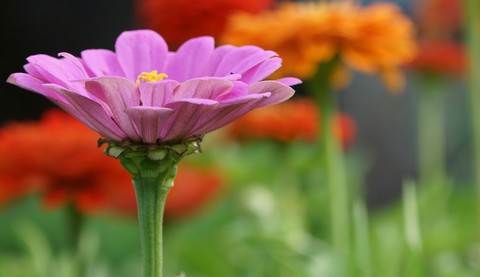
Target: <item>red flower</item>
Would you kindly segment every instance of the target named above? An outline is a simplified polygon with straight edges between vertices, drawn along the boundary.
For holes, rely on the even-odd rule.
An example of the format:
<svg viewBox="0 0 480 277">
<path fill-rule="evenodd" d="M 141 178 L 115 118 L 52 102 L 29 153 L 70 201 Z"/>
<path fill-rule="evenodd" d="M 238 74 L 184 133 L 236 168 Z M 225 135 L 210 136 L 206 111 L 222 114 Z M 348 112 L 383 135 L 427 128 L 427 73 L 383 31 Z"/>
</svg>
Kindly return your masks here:
<svg viewBox="0 0 480 277">
<path fill-rule="evenodd" d="M 134 196 L 129 175 L 115 160 L 102 154 L 102 150 L 94 146 L 98 135 L 70 116 L 57 110 L 48 112 L 38 123 L 13 123 L 0 130 L 0 204 L 4 204 L 29 193 L 41 193 L 43 205 L 50 210 L 71 203 L 79 212 L 88 213 L 103 209 L 112 209 L 127 202 L 135 205 Z"/>
<path fill-rule="evenodd" d="M 239 140 L 266 139 L 271 139 L 283 142 L 290 142 L 296 140 L 312 141 L 316 139 L 320 128 L 318 121 L 319 117 L 319 112 L 317 106 L 311 101 L 307 99 L 298 99 L 253 111 L 247 114 L 235 121 L 227 128 L 229 137 Z M 334 119 L 334 134 L 341 142 L 344 148 L 347 149 L 353 144 L 356 133 L 356 125 L 351 117 L 343 113 L 337 113 Z"/>
<path fill-rule="evenodd" d="M 463 7 L 462 5 L 463 1 L 459 0 L 424 0 L 422 1 L 418 1 L 417 10 L 418 25 L 421 32 L 422 36 L 430 38 L 434 37 L 436 38 L 443 37 L 441 38 L 450 37 L 454 33 L 462 29 L 463 21 Z"/>
<path fill-rule="evenodd" d="M 165 210 L 165 218 L 168 220 L 181 218 L 194 213 L 218 195 L 223 184 L 223 179 L 218 172 L 211 168 L 206 168 L 196 167 L 192 165 L 181 164 L 179 167 L 178 173 L 175 179 L 173 188 L 170 191 L 168 195 Z"/>
<path fill-rule="evenodd" d="M 171 47 L 177 47 L 183 42 L 190 38 L 205 35 L 218 37 L 224 29 L 225 24 L 231 14 L 238 12 L 257 13 L 272 6 L 275 0 L 245 0 L 241 1 L 235 0 L 214 0 L 202 1 L 180 0 L 171 1 L 169 0 L 137 0 L 137 9 L 138 19 L 143 26 L 153 29 L 162 34 Z"/>
<path fill-rule="evenodd" d="M 424 41 L 419 44 L 419 50 L 417 55 L 413 61 L 408 66 L 413 69 L 427 73 L 453 75 L 458 77 L 464 75 L 466 68 L 466 55 L 464 46 L 460 43 L 450 40 L 434 40 Z"/>
<path fill-rule="evenodd" d="M 334 134 L 341 142 L 344 149 L 348 149 L 352 146 L 355 141 L 356 135 L 356 125 L 354 119 L 349 115 L 345 113 L 337 113 L 334 119 Z"/>
</svg>

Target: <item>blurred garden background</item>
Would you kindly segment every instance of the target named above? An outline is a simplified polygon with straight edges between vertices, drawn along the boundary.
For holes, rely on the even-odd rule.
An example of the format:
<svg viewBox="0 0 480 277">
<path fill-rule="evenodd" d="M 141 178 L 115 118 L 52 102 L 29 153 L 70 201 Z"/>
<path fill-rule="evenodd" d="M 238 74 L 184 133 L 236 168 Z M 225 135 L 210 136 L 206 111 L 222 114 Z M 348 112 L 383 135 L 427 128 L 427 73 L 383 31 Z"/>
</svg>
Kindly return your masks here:
<svg viewBox="0 0 480 277">
<path fill-rule="evenodd" d="M 328 1 L 220 0 L 144 0 L 90 1 L 26 0 L 21 2 L 5 1 L 0 2 L 0 31 L 3 50 L 0 54 L 0 78 L 6 80 L 11 73 L 21 71 L 29 55 L 44 53 L 55 56 L 64 50 L 78 56 L 83 49 L 98 48 L 113 49 L 115 38 L 124 30 L 151 28 L 162 35 L 173 51 L 189 38 L 205 35 L 214 36 L 218 44 L 255 45 L 277 52 L 283 60 L 283 66 L 274 77 L 295 76 L 305 81 L 295 87 L 296 95 L 285 103 L 253 111 L 230 125 L 204 137 L 202 145 L 203 153 L 184 158 L 167 203 L 164 236 L 165 276 L 211 277 L 374 276 L 480 276 L 480 111 L 474 103 L 480 103 L 480 7 L 476 0 Z M 135 198 L 130 178 L 115 159 L 105 156 L 97 145 L 98 135 L 56 108 L 44 98 L 2 82 L 0 90 L 0 277 L 77 277 L 138 276 L 141 266 Z"/>
</svg>

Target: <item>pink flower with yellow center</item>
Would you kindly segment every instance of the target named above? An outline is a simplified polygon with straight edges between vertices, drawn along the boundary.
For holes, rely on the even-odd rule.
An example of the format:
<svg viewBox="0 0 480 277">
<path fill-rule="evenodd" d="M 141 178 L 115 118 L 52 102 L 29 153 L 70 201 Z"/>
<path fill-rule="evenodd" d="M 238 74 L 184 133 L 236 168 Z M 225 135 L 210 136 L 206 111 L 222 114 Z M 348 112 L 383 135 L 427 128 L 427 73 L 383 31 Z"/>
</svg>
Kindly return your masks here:
<svg viewBox="0 0 480 277">
<path fill-rule="evenodd" d="M 214 39 L 210 37 L 201 37 L 192 39 L 186 42 L 175 52 L 170 52 L 163 38 L 152 30 L 138 30 L 121 33 L 115 44 L 115 52 L 103 49 L 92 49 L 83 51 L 80 58 L 67 53 L 60 53 L 58 58 L 45 55 L 34 55 L 27 58 L 26 73 L 14 73 L 8 78 L 8 82 L 43 95 L 71 114 L 101 135 L 113 141 L 140 144 L 173 144 L 196 138 L 227 124 L 251 110 L 285 101 L 294 94 L 294 90 L 288 86 L 301 82 L 293 77 L 276 80 L 263 80 L 281 66 L 281 60 L 274 51 L 267 51 L 255 46 L 238 47 L 226 45 L 215 48 Z"/>
<path fill-rule="evenodd" d="M 121 164 L 131 175 L 137 198 L 144 277 L 161 277 L 163 260 L 162 243 L 162 225 L 165 202 L 177 172 L 177 164 L 183 157 L 199 150 L 199 141 L 203 135 L 227 124 L 254 109 L 279 103 L 289 99 L 295 92 L 289 86 L 301 82 L 295 78 L 287 78 L 276 80 L 264 80 L 281 66 L 281 60 L 274 51 L 267 51 L 255 46 L 238 47 L 226 45 L 215 48 L 214 39 L 210 37 L 195 38 L 186 42 L 175 52 L 168 51 L 167 44 L 159 34 L 149 30 L 123 32 L 117 39 L 114 52 L 103 49 L 84 50 L 79 58 L 67 53 L 60 53 L 60 58 L 43 55 L 30 56 L 25 67 L 26 73 L 15 73 L 8 78 L 8 82 L 41 94 L 48 98 L 104 137 L 99 143 L 108 143 L 104 153 L 120 160 Z"/>
</svg>

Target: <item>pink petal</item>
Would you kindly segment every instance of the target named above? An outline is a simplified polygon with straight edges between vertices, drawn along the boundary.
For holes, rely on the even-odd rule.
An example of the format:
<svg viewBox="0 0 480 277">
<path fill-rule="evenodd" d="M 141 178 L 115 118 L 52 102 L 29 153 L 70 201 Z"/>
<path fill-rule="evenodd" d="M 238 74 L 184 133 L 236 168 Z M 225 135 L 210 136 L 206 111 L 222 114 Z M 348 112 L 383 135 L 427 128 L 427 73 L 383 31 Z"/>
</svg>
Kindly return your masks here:
<svg viewBox="0 0 480 277">
<path fill-rule="evenodd" d="M 54 100 L 62 102 L 66 102 L 63 96 L 54 90 L 48 89 L 43 86 L 44 82 L 28 74 L 22 73 L 15 73 L 11 74 L 7 80 L 7 82 L 18 86 L 31 91 L 38 93 Z"/>
<path fill-rule="evenodd" d="M 193 131 L 196 133 L 207 133 L 226 125 L 250 111 L 254 109 L 283 102 L 295 94 L 293 89 L 277 81 L 262 81 L 264 82 L 255 83 L 249 86 L 249 91 L 250 95 L 236 98 L 232 98 L 225 101 L 221 101 L 219 106 L 215 110 L 204 116 L 204 118 Z"/>
<path fill-rule="evenodd" d="M 198 122 L 205 114 L 213 109 L 218 105 L 217 101 L 206 99 L 182 99 L 175 102 L 168 103 L 166 107 L 175 110 L 174 114 L 171 116 L 165 124 L 160 136 L 163 141 L 175 141 L 193 137 L 195 134 L 191 132 Z"/>
<path fill-rule="evenodd" d="M 282 60 L 278 57 L 273 57 L 253 67 L 243 74 L 241 79 L 240 80 L 248 84 L 249 84 L 260 81 L 268 77 L 269 76 L 279 68 L 281 67 Z"/>
<path fill-rule="evenodd" d="M 233 84 L 233 88 L 227 93 L 221 95 L 216 98 L 215 100 L 222 102 L 224 102 L 230 99 L 235 99 L 249 94 L 249 90 L 248 85 L 242 82 L 238 81 L 234 81 Z"/>
<path fill-rule="evenodd" d="M 155 32 L 150 30 L 139 30 L 137 31 L 131 31 L 123 32 L 118 38 L 115 45 L 117 56 L 119 63 L 126 75 L 128 79 L 135 81 L 138 75 L 144 72 L 150 72 L 156 69 L 159 73 L 164 72 L 168 49 L 167 44 L 161 36 Z"/>
<path fill-rule="evenodd" d="M 117 141 L 121 141 L 127 138 L 127 135 L 119 127 L 112 118 L 112 116 L 104 109 L 102 105 L 82 95 L 77 94 L 76 92 L 70 91 L 56 85 L 45 84 L 45 87 L 56 90 L 63 95 L 63 96 L 70 105 L 59 105 L 85 124 L 103 136 Z"/>
<path fill-rule="evenodd" d="M 233 51 L 234 51 L 238 48 L 237 47 L 230 45 L 222 45 L 222 46 L 215 48 L 212 55 L 210 60 L 205 70 L 206 75 L 209 76 L 214 76 L 215 72 L 216 72 L 219 65 L 224 59 L 226 55 Z M 231 73 L 232 72 L 228 72 L 226 75 Z"/>
<path fill-rule="evenodd" d="M 166 71 L 170 79 L 173 79 L 182 82 L 188 79 L 207 76 L 205 69 L 214 51 L 214 39 L 211 37 L 199 37 L 197 38 L 191 39 L 180 46 L 176 53 L 169 58 Z"/>
<path fill-rule="evenodd" d="M 140 94 L 140 98 L 142 105 L 147 106 L 152 106 L 161 107 L 168 103 L 172 101 L 174 90 L 179 84 L 176 80 L 164 80 L 159 82 L 145 82 L 140 84 L 139 88 Z"/>
<path fill-rule="evenodd" d="M 281 83 L 277 81 L 264 81 L 258 82 L 250 85 L 249 90 L 250 94 L 260 94 L 270 92 L 271 96 L 267 98 L 262 99 L 262 100 L 259 104 L 258 108 L 275 104 L 282 102 L 287 100 L 293 96 L 295 92 L 292 88 Z"/>
<path fill-rule="evenodd" d="M 140 99 L 139 92 L 135 83 L 131 82 L 130 80 L 118 77 L 100 77 L 93 80 L 85 82 L 85 89 L 91 94 L 107 105 L 110 109 L 115 120 L 122 130 L 133 140 L 137 141 L 141 140 L 129 116 L 125 113 L 125 109 L 129 107 L 138 106 L 140 103 Z"/>
<path fill-rule="evenodd" d="M 258 47 L 254 46 L 241 46 L 225 55 L 223 59 L 219 64 L 213 76 L 224 76 L 228 74 L 243 74 L 255 66 L 268 59 L 277 55 L 274 51 L 266 51 Z"/>
<path fill-rule="evenodd" d="M 120 66 L 120 65 L 114 52 L 109 50 L 101 49 L 92 49 L 88 50 L 85 50 L 81 52 L 82 59 L 87 67 L 96 77 L 107 76 L 120 76 L 124 78 L 125 74 Z"/>
<path fill-rule="evenodd" d="M 126 114 L 128 114 L 131 119 L 134 123 L 136 127 L 139 131 L 143 142 L 150 144 L 155 144 L 159 138 L 160 131 L 161 131 L 167 119 L 174 113 L 173 109 L 158 107 L 153 107 L 138 106 L 125 109 Z"/>
<path fill-rule="evenodd" d="M 84 79 L 89 77 L 76 63 L 71 60 L 63 58 L 64 59 L 59 59 L 46 55 L 35 55 L 27 58 L 29 65 L 26 69 L 34 70 L 35 74 L 34 76 L 45 81 L 47 83 L 51 83 L 60 85 L 68 89 L 74 89 L 83 94 L 83 87 L 76 83 L 70 82 L 73 80 Z"/>
<path fill-rule="evenodd" d="M 266 93 L 262 94 L 257 94 L 247 95 L 234 99 L 230 99 L 226 101 L 222 102 L 213 110 L 207 114 L 198 122 L 193 131 L 196 134 L 204 134 L 213 131 L 222 127 L 228 124 L 242 116 L 253 109 L 257 107 L 261 100 L 270 97 L 271 93 Z"/>
<path fill-rule="evenodd" d="M 78 58 L 66 52 L 62 52 L 57 55 L 61 57 L 66 61 L 69 61 L 85 76 L 81 78 L 84 78 L 89 77 L 82 63 L 81 59 Z"/>
<path fill-rule="evenodd" d="M 175 90 L 173 100 L 180 100 L 184 98 L 191 98 L 212 99 L 214 100 L 219 97 L 229 92 L 233 88 L 233 83 L 229 80 L 222 78 L 208 77 L 210 78 L 206 78 L 192 79 L 180 84 Z"/>
<path fill-rule="evenodd" d="M 303 83 L 301 82 L 303 81 L 297 78 L 291 77 L 284 77 L 286 78 L 277 79 L 276 81 L 281 83 L 287 86 L 291 86 L 295 85 Z"/>
</svg>

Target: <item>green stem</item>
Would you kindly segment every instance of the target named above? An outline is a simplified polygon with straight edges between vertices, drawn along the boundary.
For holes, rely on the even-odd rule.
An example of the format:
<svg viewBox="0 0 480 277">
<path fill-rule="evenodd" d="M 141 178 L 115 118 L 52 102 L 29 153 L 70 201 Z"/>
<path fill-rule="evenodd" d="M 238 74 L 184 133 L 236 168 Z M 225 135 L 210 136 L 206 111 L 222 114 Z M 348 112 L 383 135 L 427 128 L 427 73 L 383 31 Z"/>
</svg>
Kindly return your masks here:
<svg viewBox="0 0 480 277">
<path fill-rule="evenodd" d="M 418 122 L 417 126 L 418 138 L 418 157 L 420 178 L 422 182 L 437 184 L 444 183 L 446 178 L 445 174 L 446 168 L 445 139 L 444 102 L 444 95 L 441 90 L 441 83 L 436 79 L 422 79 L 422 90 L 418 94 Z"/>
<path fill-rule="evenodd" d="M 349 232 L 350 228 L 349 220 L 348 193 L 347 184 L 345 176 L 345 171 L 344 158 L 337 140 L 332 132 L 333 128 L 333 123 L 332 125 L 334 110 L 333 105 L 334 105 L 333 101 L 326 105 L 330 105 L 332 106 L 327 108 L 325 104 L 323 109 L 327 111 L 324 115 L 325 120 L 324 124 L 323 149 L 326 161 L 327 176 L 327 180 L 329 187 L 331 203 L 331 214 L 332 224 L 331 229 L 334 248 L 341 254 L 346 256 L 349 252 Z"/>
<path fill-rule="evenodd" d="M 337 63 L 337 59 L 333 59 L 331 62 L 324 64 L 318 69 L 317 73 L 309 82 L 311 93 L 316 96 L 318 106 L 320 107 L 320 112 L 321 132 L 319 137 L 319 141 L 323 158 L 327 183 L 329 188 L 331 229 L 331 234 L 333 247 L 336 252 L 344 257 L 348 258 L 350 251 L 350 237 L 348 191 L 343 153 L 338 141 L 335 137 L 333 131 L 333 120 L 336 110 L 336 96 L 331 90 L 330 85 L 331 75 Z"/>
<path fill-rule="evenodd" d="M 99 140 L 99 145 L 106 143 L 108 144 L 104 151 L 105 154 L 119 159 L 123 167 L 129 172 L 132 177 L 136 195 L 138 211 L 142 258 L 144 271 L 144 277 L 161 277 L 163 272 L 163 216 L 166 199 L 168 192 L 173 185 L 174 179 L 177 173 L 177 165 L 182 158 L 188 155 L 199 152 L 201 138 L 194 139 L 176 144 L 155 145 L 137 144 L 132 144 L 128 142 L 119 143 L 106 138 Z"/>
<path fill-rule="evenodd" d="M 372 276 L 371 262 L 370 247 L 369 232 L 368 221 L 368 212 L 363 199 L 359 198 L 354 203 L 353 211 L 354 225 L 356 248 L 356 260 L 357 264 L 358 276 L 363 276 L 365 277 Z"/>
<path fill-rule="evenodd" d="M 67 207 L 68 235 L 68 240 L 67 244 L 69 253 L 74 259 L 76 270 L 78 276 L 86 276 L 85 263 L 84 257 L 82 257 L 80 248 L 81 238 L 83 231 L 85 223 L 85 216 L 78 211 L 74 205 L 70 205 Z"/>
<path fill-rule="evenodd" d="M 410 268 L 408 276 L 417 277 L 425 276 L 425 272 L 423 266 L 423 245 L 420 227 L 420 220 L 417 195 L 415 183 L 412 181 L 405 181 L 403 185 L 403 210 L 404 228 L 406 243 L 410 259 Z"/>
<path fill-rule="evenodd" d="M 67 211 L 68 229 L 69 227 L 68 234 L 68 243 L 69 249 L 73 255 L 78 252 L 80 237 L 83 229 L 85 219 L 83 215 L 73 206 L 68 206 Z"/>
<path fill-rule="evenodd" d="M 161 277 L 163 268 L 163 220 L 164 208 L 168 192 L 171 187 L 171 182 L 164 176 L 157 178 L 148 178 L 136 176 L 133 182 L 135 189 L 137 201 L 142 255 L 144 274 L 145 277 Z"/>
<path fill-rule="evenodd" d="M 480 229 L 480 109 L 478 109 L 478 105 L 480 102 L 480 33 L 478 29 L 480 25 L 480 2 L 477 0 L 467 0 L 464 5 L 465 9 L 467 46 L 469 66 L 468 70 L 469 76 L 468 80 L 470 104 L 470 109 L 473 134 L 474 169 L 474 181 L 476 189 L 478 207 L 477 216 L 478 224 Z"/>
</svg>

